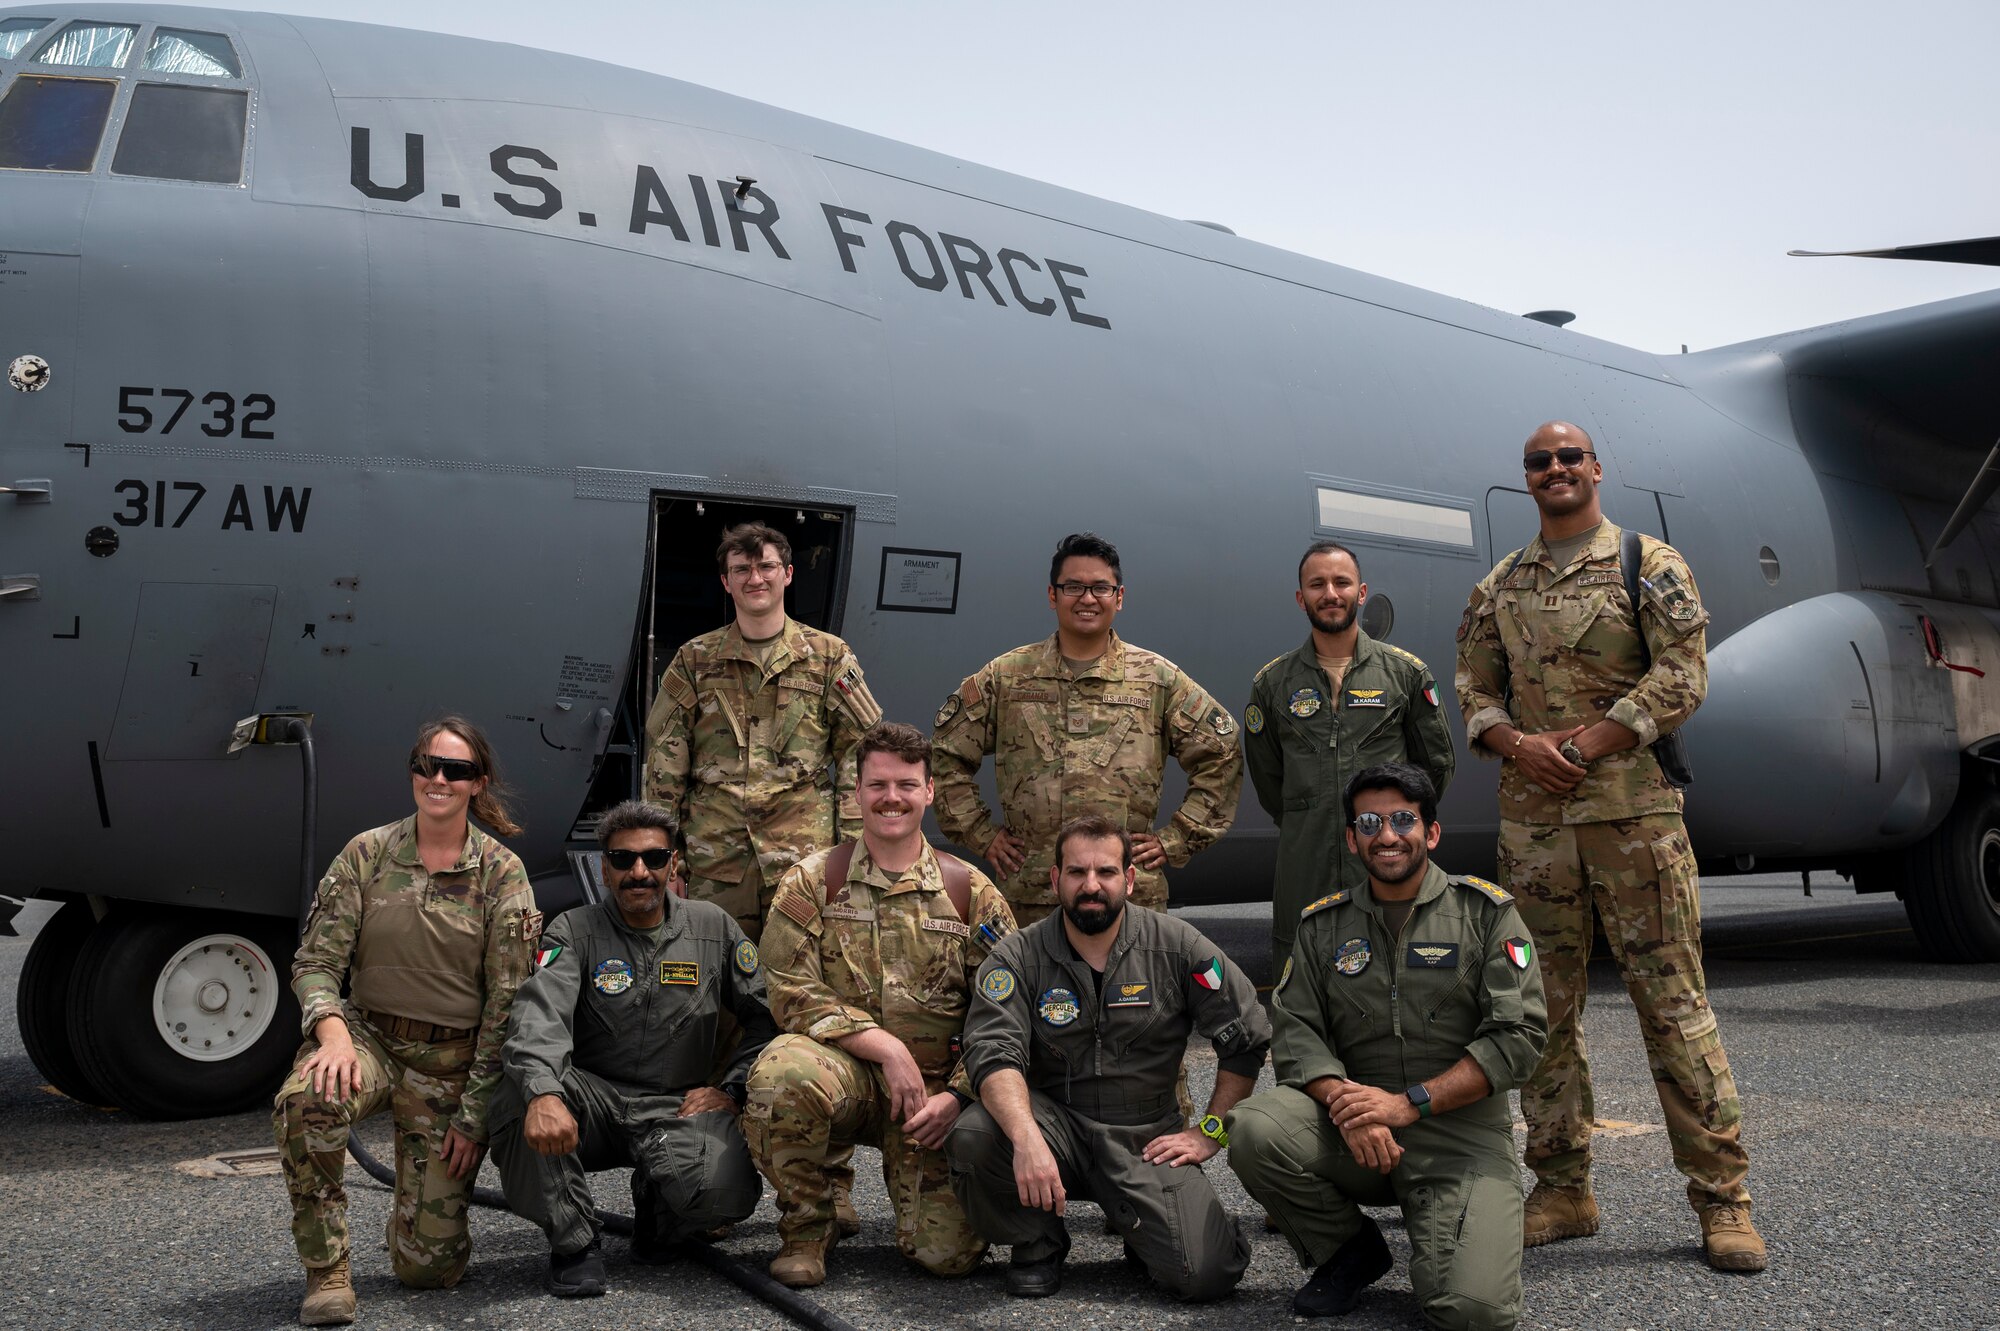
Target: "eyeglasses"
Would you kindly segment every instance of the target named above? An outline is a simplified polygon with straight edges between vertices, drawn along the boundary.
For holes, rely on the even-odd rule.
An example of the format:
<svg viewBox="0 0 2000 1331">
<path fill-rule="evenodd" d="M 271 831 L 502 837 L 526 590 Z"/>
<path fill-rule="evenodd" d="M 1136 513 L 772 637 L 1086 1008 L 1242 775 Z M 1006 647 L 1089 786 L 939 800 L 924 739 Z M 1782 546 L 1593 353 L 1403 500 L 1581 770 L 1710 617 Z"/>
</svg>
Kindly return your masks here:
<svg viewBox="0 0 2000 1331">
<path fill-rule="evenodd" d="M 1386 816 L 1372 812 L 1356 815 L 1349 824 L 1361 838 L 1371 838 L 1380 834 L 1385 823 L 1395 835 L 1409 835 L 1421 822 L 1419 813 L 1405 809 L 1395 811 Z"/>
<path fill-rule="evenodd" d="M 754 572 L 768 578 L 775 578 L 783 572 L 785 566 L 781 561 L 768 560 L 752 564 L 739 564 L 729 566 L 727 572 L 730 577 L 740 578 L 747 577 Z"/>
<path fill-rule="evenodd" d="M 1108 600 L 1121 589 L 1117 584 L 1106 582 L 1085 583 L 1072 581 L 1056 584 L 1056 589 L 1064 598 L 1072 600 L 1080 599 L 1087 594 L 1099 600 Z"/>
<path fill-rule="evenodd" d="M 672 860 L 674 852 L 670 848 L 656 847 L 642 850 L 624 849 L 608 849 L 603 852 L 604 861 L 620 871 L 630 871 L 638 861 L 643 860 L 649 870 L 659 871 L 666 868 Z"/>
<path fill-rule="evenodd" d="M 427 754 L 420 754 L 410 758 L 409 771 L 428 780 L 440 775 L 448 782 L 473 781 L 481 776 L 480 768 L 472 761 L 448 758 Z"/>
<path fill-rule="evenodd" d="M 1530 473 L 1539 473 L 1548 469 L 1552 461 L 1559 463 L 1566 468 L 1577 468 L 1585 457 L 1595 458 L 1596 454 L 1592 451 L 1576 447 L 1564 447 L 1556 450 L 1537 450 L 1525 453 L 1523 457 L 1524 469 Z"/>
</svg>

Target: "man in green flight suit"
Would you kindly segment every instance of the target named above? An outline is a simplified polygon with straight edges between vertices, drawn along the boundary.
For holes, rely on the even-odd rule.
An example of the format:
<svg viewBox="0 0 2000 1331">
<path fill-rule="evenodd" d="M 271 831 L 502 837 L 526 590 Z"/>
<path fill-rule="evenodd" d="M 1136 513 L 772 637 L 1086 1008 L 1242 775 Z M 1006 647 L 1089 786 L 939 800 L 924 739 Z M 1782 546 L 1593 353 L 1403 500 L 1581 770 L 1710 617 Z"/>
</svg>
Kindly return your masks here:
<svg viewBox="0 0 2000 1331">
<path fill-rule="evenodd" d="M 1303 646 L 1266 664 L 1256 675 L 1243 725 L 1247 766 L 1259 803 L 1279 828 L 1278 864 L 1274 879 L 1272 967 L 1280 969 L 1291 954 L 1301 909 L 1310 901 L 1339 888 L 1357 889 L 1367 878 L 1361 858 L 1346 849 L 1342 792 L 1355 772 L 1382 763 L 1404 760 L 1425 771 L 1441 797 L 1456 768 L 1453 748 L 1435 679 L 1421 658 L 1367 635 L 1358 620 L 1368 594 L 1355 554 L 1335 541 L 1311 544 L 1300 561 L 1296 598 L 1312 629 Z"/>
<path fill-rule="evenodd" d="M 1381 1232 L 1359 1207 L 1400 1204 L 1412 1246 L 1410 1284 L 1433 1327 L 1506 1331 L 1521 1318 L 1521 1194 L 1506 1093 L 1537 1066 L 1547 1033 L 1546 1007 L 1533 943 L 1507 892 L 1477 878 L 1449 876 L 1427 857 L 1439 840 L 1435 790 L 1426 774 L 1407 764 L 1386 764 L 1358 773 L 1345 790 L 1349 847 L 1366 865 L 1369 880 L 1359 889 L 1341 889 L 1308 906 L 1273 998 L 1275 1088 L 1241 1103 L 1229 1117 L 1230 1165 L 1315 1275 L 1294 1295 L 1293 1313 L 1307 1317 L 1341 1315 L 1393 1264 Z"/>
</svg>

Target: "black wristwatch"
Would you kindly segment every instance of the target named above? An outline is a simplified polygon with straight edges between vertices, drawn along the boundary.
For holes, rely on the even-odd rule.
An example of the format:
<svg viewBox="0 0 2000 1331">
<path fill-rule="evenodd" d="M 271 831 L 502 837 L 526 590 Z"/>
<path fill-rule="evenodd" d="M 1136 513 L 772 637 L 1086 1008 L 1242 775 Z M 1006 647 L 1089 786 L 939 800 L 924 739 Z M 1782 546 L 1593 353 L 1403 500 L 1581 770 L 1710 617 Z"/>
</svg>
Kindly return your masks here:
<svg viewBox="0 0 2000 1331">
<path fill-rule="evenodd" d="M 1434 1111 L 1431 1095 L 1423 1084 L 1419 1083 L 1408 1088 L 1405 1092 L 1405 1096 L 1416 1109 L 1420 1119 L 1432 1117 Z"/>
<path fill-rule="evenodd" d="M 947 1087 L 948 1092 L 953 1095 L 958 1102 L 961 1112 L 974 1104 L 973 1097 L 954 1087 Z"/>
<path fill-rule="evenodd" d="M 744 1108 L 747 1098 L 747 1089 L 744 1083 L 739 1082 L 722 1085 L 719 1089 L 735 1104 L 738 1111 Z"/>
</svg>

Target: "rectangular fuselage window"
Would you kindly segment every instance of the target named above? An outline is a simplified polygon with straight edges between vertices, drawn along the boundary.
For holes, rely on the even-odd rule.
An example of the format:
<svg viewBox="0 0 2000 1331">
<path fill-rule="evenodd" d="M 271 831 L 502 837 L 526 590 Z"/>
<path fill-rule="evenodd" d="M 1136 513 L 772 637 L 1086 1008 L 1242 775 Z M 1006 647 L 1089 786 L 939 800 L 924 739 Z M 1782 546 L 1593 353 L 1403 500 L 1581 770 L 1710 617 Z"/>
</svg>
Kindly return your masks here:
<svg viewBox="0 0 2000 1331">
<path fill-rule="evenodd" d="M 0 168 L 76 172 L 91 171 L 116 91 L 115 81 L 24 75 L 17 77 L 0 103 Z"/>
<path fill-rule="evenodd" d="M 234 184 L 241 179 L 247 112 L 246 91 L 175 85 L 142 83 L 135 88 L 112 168 L 116 174 L 156 178 Z"/>
<path fill-rule="evenodd" d="M 1368 494 L 1321 485 L 1317 487 L 1317 526 L 1337 532 L 1354 532 L 1400 540 L 1471 549 L 1473 544 L 1471 513 L 1466 509 Z"/>
</svg>

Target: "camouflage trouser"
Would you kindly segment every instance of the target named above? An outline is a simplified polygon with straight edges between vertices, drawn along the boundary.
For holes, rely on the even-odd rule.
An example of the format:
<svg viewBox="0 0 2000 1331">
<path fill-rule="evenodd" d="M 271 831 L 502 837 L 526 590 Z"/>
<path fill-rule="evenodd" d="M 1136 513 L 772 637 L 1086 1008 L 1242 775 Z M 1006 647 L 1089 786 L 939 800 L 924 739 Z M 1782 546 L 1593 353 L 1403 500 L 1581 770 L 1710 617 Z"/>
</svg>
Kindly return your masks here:
<svg viewBox="0 0 2000 1331">
<path fill-rule="evenodd" d="M 837 1047 L 797 1034 L 780 1034 L 763 1050 L 749 1076 L 743 1130 L 756 1164 L 777 1191 L 780 1235 L 786 1240 L 825 1239 L 834 1222 L 832 1191 L 824 1164 L 835 1149 L 870 1143 L 881 1148 L 884 1178 L 895 1215 L 897 1247 L 902 1254 L 936 1275 L 963 1276 L 979 1264 L 987 1244 L 972 1231 L 951 1188 L 944 1152 L 917 1147 L 890 1118 L 886 1086 L 878 1069 Z M 926 1080 L 930 1094 L 943 1089 L 943 1082 Z"/>
<path fill-rule="evenodd" d="M 387 1108 L 395 1122 L 396 1189 L 387 1235 L 392 1267 L 404 1285 L 421 1288 L 449 1287 L 459 1282 L 471 1253 L 466 1214 L 472 1179 L 452 1180 L 440 1155 L 446 1130 L 457 1110 L 474 1054 L 474 1039 L 435 1044 L 401 1039 L 373 1029 L 349 1012 L 349 1027 L 359 1064 L 359 1089 L 345 1101 L 333 1102 L 315 1092 L 297 1065 L 318 1046 L 310 1041 L 301 1048 L 293 1072 L 276 1094 L 273 1124 L 293 1206 L 292 1230 L 300 1259 L 309 1269 L 330 1266 L 349 1252 L 343 1179 L 349 1126 Z"/>
<path fill-rule="evenodd" d="M 1694 1206 L 1747 1201 L 1747 1156 L 1740 1140 L 1740 1104 L 1705 986 L 1701 962 L 1698 882 L 1692 850 L 1679 813 L 1566 826 L 1501 821 L 1499 871 L 1538 947 L 1548 1006 L 1549 1036 L 1541 1063 L 1519 1093 L 1527 1130 L 1526 1162 L 1544 1184 L 1579 1187 L 1588 1183 L 1593 1100 L 1581 1021 L 1586 998 L 1593 901 L 1638 1014 L 1676 1165 L 1688 1179 L 1687 1193 Z"/>
<path fill-rule="evenodd" d="M 1219 1299 L 1234 1289 L 1248 1265 L 1250 1246 L 1226 1211 L 1201 1167 L 1147 1163 L 1142 1154 L 1148 1141 L 1184 1126 L 1170 1117 L 1142 1125 L 1109 1125 L 1085 1118 L 1037 1091 L 1029 1093 L 1035 1122 L 1058 1165 L 1066 1194 L 1098 1202 L 1112 1228 L 1124 1238 L 1155 1280 L 1191 1302 Z M 981 1234 L 1012 1246 L 1015 1261 L 1036 1261 L 1066 1253 L 1070 1241 L 1061 1216 L 1019 1202 L 1011 1141 L 983 1106 L 973 1106 L 962 1115 L 946 1141 L 953 1188 Z"/>
<path fill-rule="evenodd" d="M 1521 1318 L 1522 1197 L 1505 1112 L 1487 1114 L 1483 1122 L 1468 1114 L 1444 1114 L 1397 1131 L 1406 1152 L 1389 1176 L 1356 1162 L 1324 1108 L 1299 1089 L 1278 1086 L 1239 1104 L 1228 1118 L 1228 1164 L 1290 1242 L 1303 1267 L 1314 1267 L 1328 1260 L 1369 1223 L 1359 1207 L 1400 1205 L 1412 1251 L 1409 1274 L 1413 1291 L 1426 1318 L 1435 1326 L 1490 1329 L 1514 1328 Z"/>
</svg>

